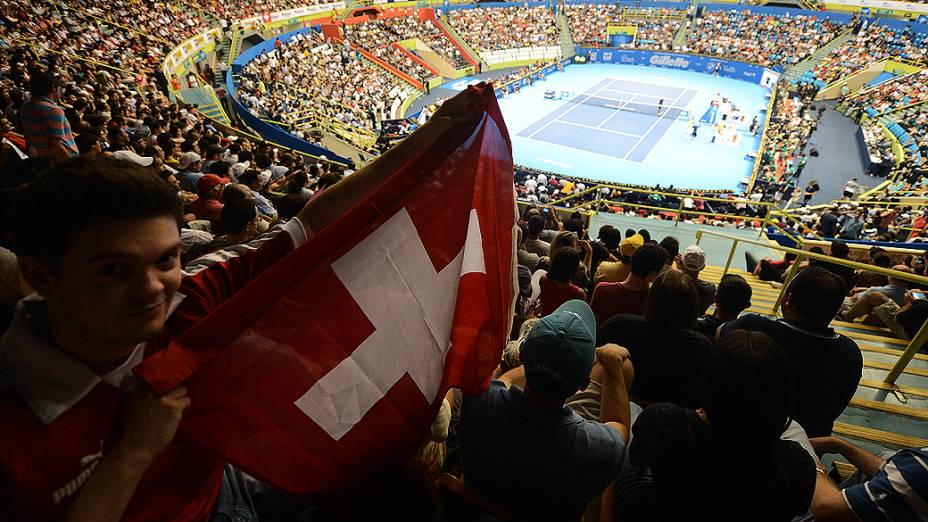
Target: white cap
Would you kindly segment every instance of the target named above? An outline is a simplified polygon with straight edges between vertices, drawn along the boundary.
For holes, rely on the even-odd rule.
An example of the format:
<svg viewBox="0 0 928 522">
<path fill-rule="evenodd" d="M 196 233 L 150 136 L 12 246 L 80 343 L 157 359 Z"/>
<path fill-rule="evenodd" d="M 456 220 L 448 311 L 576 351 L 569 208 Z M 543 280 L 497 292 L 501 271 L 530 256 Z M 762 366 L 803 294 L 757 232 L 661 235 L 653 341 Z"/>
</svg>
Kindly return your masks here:
<svg viewBox="0 0 928 522">
<path fill-rule="evenodd" d="M 112 152 L 112 158 L 129 161 L 138 165 L 145 167 L 151 166 L 154 161 L 154 158 L 149 156 L 141 156 L 132 151 L 124 150 Z"/>
<path fill-rule="evenodd" d="M 179 168 L 184 169 L 188 167 L 192 164 L 198 162 L 202 159 L 200 155 L 192 151 L 188 151 L 183 154 L 181 159 L 178 164 Z"/>
<path fill-rule="evenodd" d="M 682 255 L 681 263 L 684 268 L 694 271 L 700 271 L 705 267 L 706 259 L 704 251 L 697 245 L 689 245 L 684 251 Z"/>
</svg>

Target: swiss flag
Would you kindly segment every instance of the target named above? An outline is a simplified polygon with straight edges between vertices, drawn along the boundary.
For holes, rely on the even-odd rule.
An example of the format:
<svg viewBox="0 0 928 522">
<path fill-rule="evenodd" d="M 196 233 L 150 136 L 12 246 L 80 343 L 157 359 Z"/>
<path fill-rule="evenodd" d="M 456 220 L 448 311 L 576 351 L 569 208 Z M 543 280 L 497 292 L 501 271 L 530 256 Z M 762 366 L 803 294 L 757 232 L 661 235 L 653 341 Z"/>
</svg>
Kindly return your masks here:
<svg viewBox="0 0 928 522">
<path fill-rule="evenodd" d="M 512 179 L 511 143 L 491 87 L 481 84 L 461 94 L 479 118 L 473 124 L 453 126 L 436 141 L 418 151 L 361 202 L 249 284 L 161 352 L 141 364 L 135 371 L 162 394 L 184 382 L 193 401 L 181 426 L 182 435 L 198 440 L 250 474 L 294 493 L 320 493 L 344 490 L 369 473 L 404 464 L 423 440 L 448 387 L 458 387 L 473 395 L 485 389 L 507 339 L 514 296 L 514 227 L 516 216 Z"/>
</svg>

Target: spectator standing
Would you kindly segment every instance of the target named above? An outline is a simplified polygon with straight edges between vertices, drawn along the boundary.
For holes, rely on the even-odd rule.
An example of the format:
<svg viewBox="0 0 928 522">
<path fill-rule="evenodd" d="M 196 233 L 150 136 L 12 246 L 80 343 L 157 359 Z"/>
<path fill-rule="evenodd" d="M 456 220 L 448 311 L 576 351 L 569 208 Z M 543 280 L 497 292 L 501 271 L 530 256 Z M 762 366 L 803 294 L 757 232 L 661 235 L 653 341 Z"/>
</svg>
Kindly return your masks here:
<svg viewBox="0 0 928 522">
<path fill-rule="evenodd" d="M 618 261 L 605 261 L 600 264 L 595 275 L 594 279 L 596 283 L 605 282 L 622 282 L 627 278 L 631 271 L 631 261 L 632 257 L 639 247 L 645 243 L 644 238 L 638 234 L 627 235 L 619 244 L 619 252 L 620 256 Z"/>
<path fill-rule="evenodd" d="M 40 71 L 34 71 L 30 79 L 30 90 L 31 98 L 21 108 L 20 115 L 25 137 L 30 146 L 30 156 L 48 159 L 52 161 L 61 161 L 79 154 L 71 128 L 63 110 L 59 105 L 63 87 L 59 79 L 48 73 Z"/>
<path fill-rule="evenodd" d="M 620 283 L 605 282 L 596 284 L 590 304 L 599 325 L 614 315 L 621 314 L 641 315 L 644 310 L 644 305 L 648 295 L 649 286 L 664 269 L 667 256 L 666 251 L 657 244 L 646 244 L 636 250 L 632 257 L 631 270 L 626 279 Z"/>
<path fill-rule="evenodd" d="M 616 346 L 606 346 L 596 349 L 595 322 L 591 309 L 584 302 L 574 300 L 566 303 L 534 324 L 525 340 L 521 352 L 522 366 L 509 371 L 491 383 L 487 391 L 476 397 L 464 397 L 461 410 L 462 457 L 466 481 L 477 493 L 521 518 L 540 520 L 579 520 L 589 502 L 606 488 L 617 476 L 623 460 L 630 415 L 627 391 L 622 368 L 628 352 Z M 586 387 L 596 359 L 603 365 L 603 374 L 600 422 L 585 420 L 564 405 L 565 400 Z"/>
<path fill-rule="evenodd" d="M 856 195 L 858 190 L 860 189 L 860 185 L 858 183 L 858 178 L 855 177 L 847 182 L 843 190 L 843 199 L 853 200 Z"/>
<path fill-rule="evenodd" d="M 541 240 L 540 235 L 545 231 L 545 219 L 539 215 L 532 215 L 528 221 L 528 237 L 524 242 L 526 251 L 539 256 L 547 256 L 550 249 L 550 243 Z"/>
<path fill-rule="evenodd" d="M 716 338 L 718 328 L 725 323 L 737 319 L 742 312 L 751 306 L 752 288 L 742 276 L 735 274 L 726 274 L 721 278 L 714 297 L 715 309 L 712 315 L 704 315 L 698 319 L 695 330 L 711 339 Z"/>
<path fill-rule="evenodd" d="M 619 344 L 629 350 L 635 373 L 631 394 L 637 403 L 673 402 L 679 405 L 694 408 L 700 406 L 698 381 L 702 364 L 711 347 L 708 339 L 692 330 L 697 320 L 698 295 L 690 276 L 674 270 L 661 272 L 652 285 L 645 306 L 644 316 L 616 315 L 602 323 L 597 333 L 599 339 L 604 342 Z"/>
<path fill-rule="evenodd" d="M 703 316 L 715 300 L 716 288 L 714 284 L 699 279 L 700 272 L 705 268 L 706 260 L 705 252 L 697 245 L 689 245 L 677 262 L 677 268 L 682 272 L 690 276 L 695 285 L 699 299 L 698 315 Z"/>
<path fill-rule="evenodd" d="M 740 520 L 785 522 L 808 512 L 815 487 L 816 471 L 813 457 L 796 441 L 781 439 L 795 400 L 795 384 L 789 359 L 777 343 L 762 333 L 737 330 L 724 337 L 708 356 L 702 378 L 703 408 L 696 410 L 665 402 L 648 406 L 637 418 L 633 426 L 634 436 L 629 447 L 630 466 L 623 470 L 616 487 L 623 521 Z M 751 464 L 751 480 L 746 480 L 731 471 L 740 467 L 746 458 Z M 698 471 L 699 479 L 694 481 L 693 472 Z"/>
<path fill-rule="evenodd" d="M 542 315 L 547 315 L 554 312 L 561 304 L 571 300 L 585 300 L 586 296 L 585 291 L 571 282 L 579 269 L 580 261 L 580 252 L 573 248 L 562 248 L 552 256 L 550 270 L 541 278 L 540 283 L 541 292 L 540 297 Z"/>
<path fill-rule="evenodd" d="M 834 331 L 828 326 L 843 302 L 845 291 L 844 282 L 837 276 L 819 267 L 811 267 L 796 275 L 784 292 L 782 307 L 783 319 L 775 320 L 755 314 L 749 314 L 723 325 L 720 332 L 721 336 L 738 329 L 763 332 L 779 343 L 790 357 L 797 377 L 797 401 L 791 415 L 811 437 L 830 435 L 834 420 L 844 411 L 857 388 L 862 374 L 862 355 L 854 341 Z"/>
</svg>

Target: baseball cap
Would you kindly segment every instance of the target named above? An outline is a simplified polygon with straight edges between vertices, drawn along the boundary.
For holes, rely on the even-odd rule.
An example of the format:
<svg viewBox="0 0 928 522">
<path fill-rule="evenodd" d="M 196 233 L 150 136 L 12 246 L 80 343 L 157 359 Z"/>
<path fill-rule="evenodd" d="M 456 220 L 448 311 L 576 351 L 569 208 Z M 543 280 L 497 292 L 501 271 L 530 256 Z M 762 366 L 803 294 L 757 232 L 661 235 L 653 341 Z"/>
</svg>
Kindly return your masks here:
<svg viewBox="0 0 928 522">
<path fill-rule="evenodd" d="M 230 180 L 218 176 L 214 174 L 206 174 L 197 179 L 197 190 L 200 195 L 204 195 L 217 186 L 220 185 L 228 184 Z"/>
<path fill-rule="evenodd" d="M 595 334 L 596 324 L 594 315 L 589 305 L 582 300 L 571 300 L 564 303 L 551 314 L 540 319 L 533 327 L 525 339 L 521 354 L 527 380 L 533 391 L 543 398 L 553 400 L 565 399 L 586 385 L 595 360 Z"/>
<path fill-rule="evenodd" d="M 635 234 L 622 240 L 619 245 L 619 249 L 622 256 L 631 257 L 636 251 L 636 250 L 644 244 L 644 238 L 639 234 Z"/>
<path fill-rule="evenodd" d="M 141 156 L 132 151 L 124 150 L 112 152 L 112 158 L 129 161 L 138 165 L 145 167 L 151 166 L 155 158 L 148 156 Z"/>
<path fill-rule="evenodd" d="M 179 168 L 184 169 L 188 167 L 192 164 L 198 162 L 202 159 L 200 155 L 192 151 L 188 151 L 183 154 L 181 159 L 179 162 Z"/>
<path fill-rule="evenodd" d="M 705 267 L 706 261 L 705 252 L 697 245 L 689 245 L 684 251 L 682 255 L 681 263 L 684 268 L 694 271 L 700 271 Z"/>
</svg>

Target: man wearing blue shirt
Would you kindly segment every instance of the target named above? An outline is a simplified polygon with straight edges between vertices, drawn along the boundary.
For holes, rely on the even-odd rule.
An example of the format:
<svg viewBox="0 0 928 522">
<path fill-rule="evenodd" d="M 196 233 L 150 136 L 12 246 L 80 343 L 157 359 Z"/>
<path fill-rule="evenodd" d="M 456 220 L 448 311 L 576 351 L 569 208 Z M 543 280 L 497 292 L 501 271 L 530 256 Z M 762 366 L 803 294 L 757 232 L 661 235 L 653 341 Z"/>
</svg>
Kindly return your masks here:
<svg viewBox="0 0 928 522">
<path fill-rule="evenodd" d="M 529 520 L 579 520 L 588 504 L 614 481 L 621 467 L 629 431 L 629 403 L 623 368 L 629 352 L 613 344 L 595 349 L 595 320 L 591 309 L 584 301 L 572 300 L 563 304 L 551 314 L 540 319 L 526 337 L 521 353 L 523 366 L 511 370 L 492 382 L 488 390 L 480 396 L 464 398 L 461 410 L 462 460 L 465 482 L 476 492 L 512 515 Z M 587 387 L 596 359 L 603 366 L 599 422 L 585 420 L 564 404 L 567 398 Z"/>
<path fill-rule="evenodd" d="M 906 281 L 889 276 L 887 285 L 871 287 L 861 291 L 845 300 L 845 308 L 839 317 L 848 322 L 853 322 L 856 318 L 867 316 L 877 307 L 891 301 L 901 307 L 905 304 Z M 909 273 L 913 273 L 912 269 L 905 265 L 895 265 L 892 270 Z M 874 325 L 879 326 L 884 324 L 877 318 Z M 872 324 L 865 319 L 865 324 Z"/>
<path fill-rule="evenodd" d="M 856 467 L 860 474 L 870 479 L 844 488 L 843 491 L 830 480 L 821 466 L 817 480 L 812 505 L 812 511 L 817 522 L 856 522 L 860 521 L 889 522 L 914 522 L 928 520 L 928 448 L 902 449 L 885 459 L 871 454 L 848 442 L 834 437 L 823 437 L 810 440 L 817 454 L 840 454 Z"/>
</svg>

